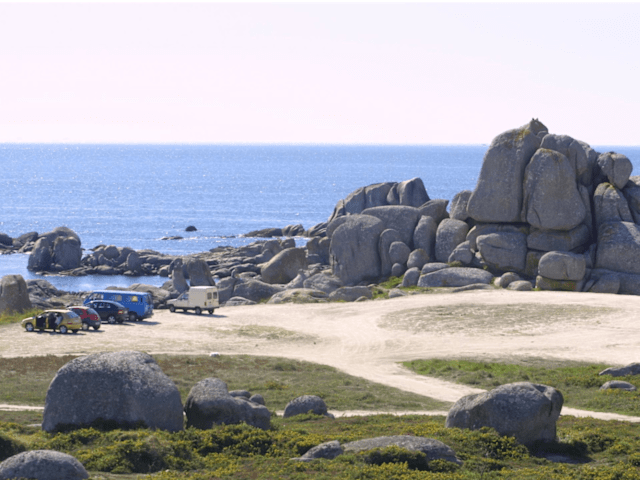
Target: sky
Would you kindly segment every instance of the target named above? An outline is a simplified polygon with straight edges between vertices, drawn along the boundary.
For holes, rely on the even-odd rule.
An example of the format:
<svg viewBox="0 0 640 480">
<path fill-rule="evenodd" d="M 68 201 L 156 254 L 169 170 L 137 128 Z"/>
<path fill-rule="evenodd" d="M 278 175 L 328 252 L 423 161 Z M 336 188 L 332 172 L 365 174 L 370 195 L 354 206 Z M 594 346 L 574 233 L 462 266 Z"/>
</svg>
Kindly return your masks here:
<svg viewBox="0 0 640 480">
<path fill-rule="evenodd" d="M 315 3 L 117 3 L 0 3 L 0 143 L 196 143 L 487 144 L 501 132 L 526 124 L 533 117 L 540 119 L 552 133 L 565 134 L 594 145 L 640 145 L 640 3 Z"/>
</svg>

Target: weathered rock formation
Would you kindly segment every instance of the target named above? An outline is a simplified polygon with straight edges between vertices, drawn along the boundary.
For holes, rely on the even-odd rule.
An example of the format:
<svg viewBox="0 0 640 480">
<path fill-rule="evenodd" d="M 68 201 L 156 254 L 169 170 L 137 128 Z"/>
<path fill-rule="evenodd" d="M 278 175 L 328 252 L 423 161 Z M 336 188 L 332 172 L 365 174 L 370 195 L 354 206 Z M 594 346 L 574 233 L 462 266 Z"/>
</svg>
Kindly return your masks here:
<svg viewBox="0 0 640 480">
<path fill-rule="evenodd" d="M 5 275 L 0 280 L 0 314 L 7 313 L 22 312 L 33 307 L 29 296 L 27 285 L 23 277 L 19 275 Z"/>
<path fill-rule="evenodd" d="M 552 442 L 556 440 L 556 425 L 563 403 L 563 395 L 558 391 L 551 387 L 524 382 L 519 382 L 500 386 L 488 392 L 466 396 L 458 400 L 449 411 L 446 420 L 445 426 L 449 428 L 463 428 L 475 430 L 485 427 L 494 428 L 499 434 L 514 437 L 521 443 L 527 446 L 531 446 L 538 442 Z"/>
<path fill-rule="evenodd" d="M 132 351 L 92 354 L 72 360 L 60 369 L 52 381 L 47 392 L 43 416 L 42 430 L 51 432 L 64 425 L 88 425 L 99 419 L 112 421 L 127 426 L 141 422 L 150 428 L 172 431 L 179 431 L 183 429 L 183 410 L 179 391 L 173 382 L 162 371 L 150 355 Z"/>
<path fill-rule="evenodd" d="M 228 392 L 226 382 L 216 378 L 207 378 L 197 383 L 190 391 L 186 400 L 184 409 L 187 419 L 187 427 L 191 426 L 200 429 L 210 429 L 214 425 L 225 425 L 243 423 L 266 430 L 270 428 L 270 412 L 264 405 L 264 400 L 252 401 L 249 392 Z"/>
</svg>

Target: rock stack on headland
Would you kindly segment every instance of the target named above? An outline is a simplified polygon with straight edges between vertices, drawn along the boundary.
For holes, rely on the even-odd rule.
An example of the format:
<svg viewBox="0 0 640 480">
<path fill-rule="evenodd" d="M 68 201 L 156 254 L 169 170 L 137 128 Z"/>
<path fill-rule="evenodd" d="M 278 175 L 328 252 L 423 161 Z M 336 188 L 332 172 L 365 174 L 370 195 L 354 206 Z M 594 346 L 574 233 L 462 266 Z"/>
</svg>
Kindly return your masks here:
<svg viewBox="0 0 640 480">
<path fill-rule="evenodd" d="M 125 247 L 99 245 L 81 259 L 80 238 L 64 226 L 41 236 L 33 231 L 14 240 L 0 233 L 0 243 L 3 250 L 31 252 L 28 268 L 32 270 L 77 275 L 92 274 L 159 275 L 173 278 L 153 294 L 160 299 L 172 298 L 190 285 L 218 284 L 221 302 L 245 304 L 271 298 L 271 302 L 367 298 L 366 285 L 393 276 L 403 276 L 403 286 L 457 287 L 494 282 L 499 286 L 517 289 L 531 288 L 640 295 L 640 177 L 630 177 L 633 165 L 626 156 L 612 152 L 598 153 L 586 143 L 565 135 L 552 134 L 535 118 L 527 124 L 498 135 L 487 149 L 475 190 L 458 192 L 452 200 L 430 198 L 421 179 L 383 183 L 360 188 L 338 202 L 328 221 L 305 230 L 299 224 L 251 233 L 257 236 L 279 235 L 308 236 L 307 245 L 298 249 L 293 238 L 261 240 L 240 248 L 224 247 L 180 258 L 148 250 L 138 251 Z"/>
</svg>

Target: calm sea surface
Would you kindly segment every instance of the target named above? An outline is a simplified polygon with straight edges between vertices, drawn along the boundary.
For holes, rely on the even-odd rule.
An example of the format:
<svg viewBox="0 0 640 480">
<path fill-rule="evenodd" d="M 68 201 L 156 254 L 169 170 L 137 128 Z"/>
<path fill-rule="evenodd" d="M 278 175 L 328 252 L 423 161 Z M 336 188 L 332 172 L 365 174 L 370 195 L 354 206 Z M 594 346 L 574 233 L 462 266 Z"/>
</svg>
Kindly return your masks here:
<svg viewBox="0 0 640 480">
<path fill-rule="evenodd" d="M 240 246 L 254 240 L 238 237 L 252 230 L 298 224 L 308 228 L 329 218 L 337 202 L 359 187 L 386 181 L 402 181 L 417 177 L 422 179 L 430 197 L 451 199 L 458 191 L 475 188 L 486 146 L 442 146 L 180 145 L 72 145 L 0 144 L 0 205 L 0 231 L 14 237 L 30 231 L 46 232 L 63 224 L 78 233 L 86 250 L 100 244 L 146 248 L 169 254 L 186 254 L 200 252 L 222 245 Z M 96 278 L 46 277 L 60 289 L 78 291 L 112 285 L 126 286 L 139 281 L 159 285 L 167 279 L 118 277 Z M 0 275 L 18 273 L 27 278 L 39 278 L 26 270 L 27 255 L 0 256 Z M 595 147 L 599 151 L 615 151 L 627 155 L 634 164 L 640 164 L 640 147 L 605 147 Z M 169 241 L 161 237 L 177 235 L 185 239 Z M 197 232 L 184 232 L 188 225 L 196 226 Z"/>
</svg>

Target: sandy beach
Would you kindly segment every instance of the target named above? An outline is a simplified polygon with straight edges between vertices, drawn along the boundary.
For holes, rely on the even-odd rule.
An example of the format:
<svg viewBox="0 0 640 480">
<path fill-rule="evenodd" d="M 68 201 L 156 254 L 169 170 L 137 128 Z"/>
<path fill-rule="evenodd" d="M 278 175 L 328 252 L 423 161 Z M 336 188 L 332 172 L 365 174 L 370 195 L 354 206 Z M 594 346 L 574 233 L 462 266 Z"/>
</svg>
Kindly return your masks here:
<svg viewBox="0 0 640 480">
<path fill-rule="evenodd" d="M 118 325 L 103 324 L 100 330 L 63 335 L 58 333 L 27 333 L 17 324 L 0 327 L 0 355 L 6 357 L 41 355 L 84 354 L 109 351 L 136 350 L 154 354 L 220 355 L 241 354 L 284 357 L 329 365 L 355 376 L 445 401 L 455 401 L 462 396 L 479 390 L 470 387 L 416 375 L 399 365 L 401 361 L 426 358 L 467 358 L 508 361 L 547 358 L 625 365 L 637 361 L 640 344 L 639 298 L 634 296 L 557 292 L 516 292 L 504 290 L 479 290 L 456 293 L 424 294 L 386 300 L 349 303 L 264 305 L 218 308 L 213 315 L 157 311 L 149 321 Z"/>
</svg>

